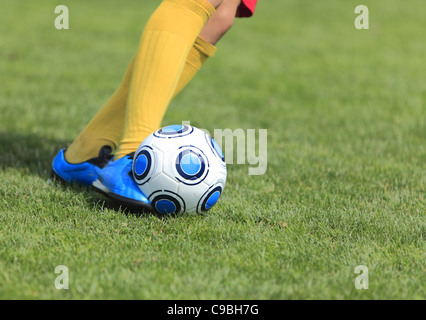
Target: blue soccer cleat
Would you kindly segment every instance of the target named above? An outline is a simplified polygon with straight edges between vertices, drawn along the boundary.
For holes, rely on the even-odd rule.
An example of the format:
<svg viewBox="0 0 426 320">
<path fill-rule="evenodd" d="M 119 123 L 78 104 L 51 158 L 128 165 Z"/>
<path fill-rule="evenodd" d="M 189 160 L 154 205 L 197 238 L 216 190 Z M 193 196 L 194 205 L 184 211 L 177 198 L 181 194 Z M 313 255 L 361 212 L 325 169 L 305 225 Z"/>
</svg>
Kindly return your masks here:
<svg viewBox="0 0 426 320">
<path fill-rule="evenodd" d="M 66 149 L 61 149 L 52 162 L 51 180 L 56 180 L 66 184 L 76 184 L 84 186 L 91 186 L 93 182 L 98 178 L 96 170 L 105 167 L 112 157 L 111 153 L 112 149 L 108 146 L 105 146 L 100 149 L 99 156 L 78 164 L 70 164 L 65 158 L 64 153 Z"/>
<path fill-rule="evenodd" d="M 133 154 L 131 154 L 115 161 L 110 161 L 105 167 L 96 169 L 98 178 L 91 184 L 94 188 L 115 202 L 122 204 L 129 208 L 153 211 L 149 201 L 139 188 L 132 175 Z"/>
</svg>

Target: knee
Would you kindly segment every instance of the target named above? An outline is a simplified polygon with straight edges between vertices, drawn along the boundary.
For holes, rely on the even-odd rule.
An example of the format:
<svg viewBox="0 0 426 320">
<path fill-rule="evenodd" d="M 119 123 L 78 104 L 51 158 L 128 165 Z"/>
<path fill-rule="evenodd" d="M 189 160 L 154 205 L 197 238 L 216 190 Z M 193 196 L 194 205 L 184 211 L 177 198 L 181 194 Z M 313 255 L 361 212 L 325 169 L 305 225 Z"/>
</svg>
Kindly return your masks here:
<svg viewBox="0 0 426 320">
<path fill-rule="evenodd" d="M 223 2 L 217 9 L 209 20 L 208 20 L 206 25 L 202 31 L 200 36 L 210 43 L 214 44 L 221 39 L 224 34 L 231 28 L 235 20 L 236 13 L 241 0 L 224 0 Z"/>
<path fill-rule="evenodd" d="M 227 6 L 223 4 L 218 9 L 214 14 L 211 19 L 216 21 L 216 25 L 220 28 L 220 32 L 224 34 L 233 26 L 235 19 L 237 8 L 238 7 L 231 6 Z"/>
</svg>

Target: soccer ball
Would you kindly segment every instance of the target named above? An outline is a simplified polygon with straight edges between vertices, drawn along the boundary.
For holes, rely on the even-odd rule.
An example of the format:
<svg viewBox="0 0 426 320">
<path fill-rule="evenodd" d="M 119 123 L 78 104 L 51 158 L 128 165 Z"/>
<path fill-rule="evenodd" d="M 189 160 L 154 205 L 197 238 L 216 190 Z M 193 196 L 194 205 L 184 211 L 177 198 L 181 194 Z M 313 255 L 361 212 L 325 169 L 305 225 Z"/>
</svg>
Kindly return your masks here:
<svg viewBox="0 0 426 320">
<path fill-rule="evenodd" d="M 143 141 L 134 155 L 132 171 L 134 179 L 143 193 L 148 199 L 157 212 L 164 214 L 196 213 L 201 214 L 212 208 L 217 202 L 225 187 L 227 171 L 224 156 L 218 144 L 206 133 L 200 129 L 187 125 L 172 125 L 157 130 Z"/>
</svg>

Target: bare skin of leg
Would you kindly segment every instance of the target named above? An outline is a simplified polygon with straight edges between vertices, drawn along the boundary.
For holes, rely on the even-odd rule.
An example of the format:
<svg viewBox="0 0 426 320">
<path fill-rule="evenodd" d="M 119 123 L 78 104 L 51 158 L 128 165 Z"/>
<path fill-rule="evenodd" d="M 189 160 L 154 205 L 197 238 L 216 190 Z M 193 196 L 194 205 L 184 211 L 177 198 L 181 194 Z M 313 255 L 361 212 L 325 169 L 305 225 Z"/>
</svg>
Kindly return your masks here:
<svg viewBox="0 0 426 320">
<path fill-rule="evenodd" d="M 215 45 L 232 26 L 234 22 L 238 6 L 241 4 L 241 0 L 224 0 L 215 2 L 220 2 L 217 8 L 216 6 L 216 11 L 208 21 L 203 29 L 200 34 L 200 37 L 212 44 Z M 213 5 L 214 0 L 209 0 Z"/>
<path fill-rule="evenodd" d="M 209 2 L 217 9 L 221 4 L 221 3 L 225 1 L 223 0 L 206 0 Z"/>
</svg>

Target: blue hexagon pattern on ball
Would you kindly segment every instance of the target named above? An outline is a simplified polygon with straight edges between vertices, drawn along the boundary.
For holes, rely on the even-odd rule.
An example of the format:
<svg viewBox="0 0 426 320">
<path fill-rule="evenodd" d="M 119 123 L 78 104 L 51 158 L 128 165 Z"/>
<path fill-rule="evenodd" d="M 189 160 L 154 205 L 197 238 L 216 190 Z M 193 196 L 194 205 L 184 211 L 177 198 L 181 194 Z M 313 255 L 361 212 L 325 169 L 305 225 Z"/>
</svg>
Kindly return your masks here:
<svg viewBox="0 0 426 320">
<path fill-rule="evenodd" d="M 143 141 L 134 155 L 133 168 L 133 176 L 142 192 L 146 195 L 156 211 L 162 214 L 180 214 L 184 213 L 195 214 L 202 214 L 211 209 L 218 201 L 225 187 L 227 171 L 223 154 L 219 146 L 210 136 L 200 129 L 187 125 L 171 125 L 157 130 Z"/>
</svg>

